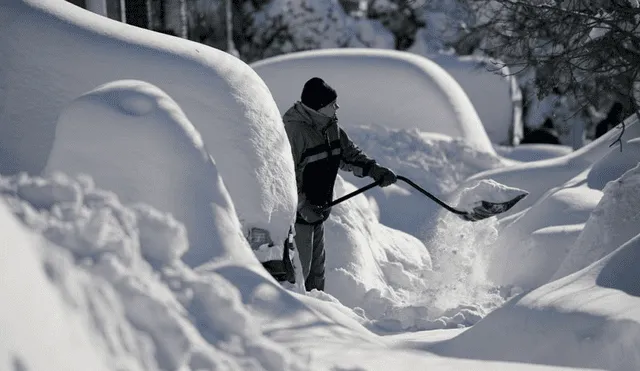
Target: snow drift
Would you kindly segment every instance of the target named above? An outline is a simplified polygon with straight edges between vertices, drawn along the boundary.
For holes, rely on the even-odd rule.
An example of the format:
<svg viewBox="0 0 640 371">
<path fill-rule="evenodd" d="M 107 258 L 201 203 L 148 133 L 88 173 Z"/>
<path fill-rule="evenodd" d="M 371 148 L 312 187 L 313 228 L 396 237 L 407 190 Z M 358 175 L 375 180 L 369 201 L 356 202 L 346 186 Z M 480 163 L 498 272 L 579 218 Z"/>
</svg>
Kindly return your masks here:
<svg viewBox="0 0 640 371">
<path fill-rule="evenodd" d="M 628 171 L 616 181 L 607 185 L 598 207 L 591 215 L 578 241 L 590 236 L 601 235 L 605 228 L 609 235 L 620 236 L 604 247 L 595 240 L 594 244 L 574 245 L 572 255 L 581 254 L 586 264 L 588 257 L 592 263 L 586 265 L 577 263 L 575 258 L 567 259 L 560 274 L 585 266 L 574 273 L 555 280 L 529 293 L 518 296 L 454 339 L 439 344 L 430 349 L 441 355 L 467 357 L 482 359 L 496 359 L 570 367 L 588 367 L 622 371 L 635 369 L 640 358 L 640 275 L 636 265 L 640 248 L 640 233 L 628 223 L 637 226 L 639 218 L 637 196 L 628 208 L 620 203 L 620 193 L 636 194 L 640 183 L 640 165 Z M 604 218 L 610 220 L 602 224 Z M 597 245 L 598 253 L 593 252 Z"/>
<path fill-rule="evenodd" d="M 169 194 L 192 207 L 196 202 L 179 193 L 197 174 L 189 174 L 178 182 L 162 182 L 155 172 L 133 174 L 128 165 L 155 167 L 154 159 L 167 162 L 171 177 L 183 176 L 178 165 L 195 165 L 214 189 L 197 191 L 229 222 L 214 226 L 239 237 L 241 225 L 232 216 L 237 213 L 263 225 L 287 228 L 291 215 L 277 217 L 279 194 L 277 175 L 289 180 L 286 139 L 279 127 L 279 113 L 264 83 L 241 62 L 200 45 L 111 22 L 74 8 L 65 2 L 0 0 L 0 73 L 0 127 L 3 170 L 18 165 L 44 167 L 49 159 L 63 167 L 69 153 L 82 148 L 82 139 L 107 157 L 94 172 L 102 179 L 96 185 L 91 177 L 47 173 L 46 177 L 0 176 L 0 301 L 0 324 L 8 335 L 0 338 L 0 368 L 5 369 L 97 370 L 220 369 L 306 370 L 385 369 L 558 370 L 571 366 L 626 370 L 638 368 L 638 249 L 638 170 L 636 158 L 597 141 L 579 161 L 535 162 L 517 169 L 526 189 L 537 194 L 532 204 L 501 219 L 469 224 L 452 215 L 429 214 L 437 223 L 438 238 L 425 243 L 377 222 L 378 214 L 397 213 L 399 226 L 411 223 L 400 218 L 423 213 L 428 200 L 405 197 L 408 190 L 395 186 L 376 191 L 401 202 L 384 204 L 362 194 L 335 208 L 327 238 L 333 248 L 328 266 L 334 271 L 332 290 L 354 308 L 348 308 L 329 293 L 300 294 L 283 289 L 261 269 L 243 241 L 223 237 L 213 245 L 215 260 L 193 269 L 181 261 L 189 247 L 193 216 L 208 209 L 200 204 L 186 211 L 162 198 Z M 473 172 L 505 165 L 493 154 L 477 151 L 460 140 L 415 129 L 382 129 L 359 129 L 359 142 L 405 172 L 446 193 Z M 485 278 L 500 233 L 512 226 L 526 232 L 512 246 L 530 237 L 538 243 L 535 260 L 513 254 L 512 268 L 542 274 L 541 285 L 557 271 L 559 279 L 511 300 L 506 306 L 480 319 L 517 291 L 508 285 L 495 287 Z M 185 213 L 186 224 L 160 209 L 119 199 L 147 192 L 148 200 Z M 529 261 L 561 263 L 561 269 L 527 270 Z M 106 137 L 102 143 L 79 128 L 83 122 Z M 113 173 L 116 193 L 100 188 L 108 173 Z M 140 153 L 120 151 L 128 133 Z M 138 139 L 153 132 L 152 140 L 175 150 L 162 153 L 159 146 Z M 354 186 L 339 180 L 336 193 L 350 192 Z M 398 332 L 460 327 L 472 328 L 392 334 Z M 625 139 L 624 148 L 637 150 L 637 141 Z M 98 161 L 86 155 L 68 164 Z M 204 147 L 214 154 L 215 162 L 202 157 Z M 211 119 L 210 136 L 199 126 Z M 157 194 L 143 181 L 158 182 Z M 45 144 L 60 129 L 60 140 Z M 241 204 L 234 213 L 230 199 Z M 416 338 L 411 346 L 398 340 Z M 253 202 L 264 195 L 272 202 Z M 550 174 L 540 170 L 551 163 Z"/>
<path fill-rule="evenodd" d="M 640 162 L 639 138 L 626 139 L 633 136 L 636 124 L 625 133 L 622 152 L 617 148 L 606 148 L 607 142 L 598 144 L 606 149 L 605 154 L 572 178 L 545 191 L 545 184 L 531 181 L 529 187 L 532 193 L 543 194 L 532 206 L 503 220 L 500 236 L 496 241 L 489 271 L 490 278 L 498 285 L 512 285 L 527 290 L 532 289 L 581 269 L 612 251 L 637 233 L 634 217 L 638 206 L 633 195 L 633 189 L 626 184 L 613 198 L 615 181 Z M 596 146 L 588 146 L 592 151 L 583 153 L 582 158 L 595 156 L 603 149 Z M 608 202 L 602 197 L 606 189 L 611 194 Z M 565 176 L 577 170 L 571 168 L 563 171 Z M 565 166 L 563 161 L 553 165 Z"/>
<path fill-rule="evenodd" d="M 215 258 L 251 262 L 248 245 L 242 233 L 233 203 L 215 165 L 205 147 L 200 135 L 174 101 L 155 86 L 138 81 L 119 81 L 104 85 L 75 99 L 64 108 L 56 123 L 55 141 L 44 172 L 49 173 L 60 171 L 71 176 L 90 174 L 98 184 L 115 192 L 122 201 L 129 204 L 139 202 L 145 203 L 172 215 L 185 225 L 188 239 L 188 249 L 183 259 L 193 267 Z"/>
<path fill-rule="evenodd" d="M 464 182 L 460 184 L 460 188 L 466 188 L 469 184 L 482 179 L 492 179 L 500 183 L 517 188 L 525 189 L 531 193 L 508 212 L 500 216 L 500 218 L 513 215 L 533 205 L 548 191 L 568 181 L 582 172 L 613 149 L 609 146 L 621 134 L 621 124 L 601 137 L 580 149 L 565 155 L 544 160 L 531 162 L 480 172 L 470 177 Z M 622 140 L 626 141 L 640 136 L 640 127 L 636 115 L 632 115 L 625 120 L 625 131 Z M 614 150 L 620 150 L 616 143 Z"/>
<path fill-rule="evenodd" d="M 215 270 L 227 266 L 237 266 L 231 261 L 209 265 L 206 271 L 198 275 L 179 260 L 188 247 L 183 224 L 144 203 L 130 207 L 123 205 L 114 193 L 97 188 L 89 177 L 71 178 L 60 175 L 48 178 L 33 178 L 21 176 L 0 179 L 0 226 L 4 239 L 1 279 L 3 286 L 0 295 L 10 295 L 16 288 L 22 292 L 11 299 L 3 300 L 2 327 L 11 331 L 11 337 L 3 336 L 0 345 L 12 350 L 0 354 L 14 354 L 14 362 L 30 369 L 69 370 L 129 369 L 134 370 L 180 369 L 261 369 L 270 370 L 301 369 L 285 349 L 266 338 L 245 305 L 236 286 Z M 256 265 L 243 264 L 236 269 L 266 285 L 278 286 L 255 261 Z M 24 230 L 6 208 L 5 202 L 29 229 L 45 237 L 47 241 Z M 231 248 L 242 249 L 242 246 L 215 246 L 218 257 Z M 18 283 L 15 266 L 21 274 L 30 273 Z M 20 319 L 11 316 L 21 314 Z"/>
<path fill-rule="evenodd" d="M 45 166 L 54 142 L 57 116 L 65 106 L 78 97 L 106 83 L 119 80 L 130 79 L 145 81 L 159 88 L 174 99 L 200 133 L 205 144 L 213 157 L 233 199 L 237 211 L 244 224 L 270 230 L 275 241 L 283 241 L 293 218 L 296 201 L 295 179 L 289 145 L 278 110 L 265 84 L 251 68 L 229 54 L 197 43 L 128 25 L 91 13 L 65 1 L 47 0 L 0 0 L 0 174 L 12 174 L 23 171 L 38 175 Z"/>
</svg>

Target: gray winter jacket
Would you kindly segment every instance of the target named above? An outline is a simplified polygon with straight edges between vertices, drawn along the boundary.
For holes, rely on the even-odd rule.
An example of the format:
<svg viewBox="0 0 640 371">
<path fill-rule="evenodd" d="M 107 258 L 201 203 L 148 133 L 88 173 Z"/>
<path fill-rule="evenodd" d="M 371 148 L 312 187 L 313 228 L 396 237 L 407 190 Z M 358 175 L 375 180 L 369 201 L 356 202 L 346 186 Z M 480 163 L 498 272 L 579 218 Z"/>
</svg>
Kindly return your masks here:
<svg viewBox="0 0 640 371">
<path fill-rule="evenodd" d="M 298 195 L 298 211 L 306 203 L 317 206 L 325 206 L 333 200 L 333 190 L 338 170 L 350 171 L 357 177 L 367 176 L 372 166 L 376 162 L 367 156 L 351 141 L 347 135 L 337 124 L 337 117 L 328 117 L 306 106 L 300 102 L 296 102 L 283 116 L 286 131 L 291 145 L 293 158 L 295 163 Z M 307 224 L 305 220 L 298 213 L 297 222 Z M 329 216 L 329 212 L 325 213 L 323 221 Z"/>
</svg>

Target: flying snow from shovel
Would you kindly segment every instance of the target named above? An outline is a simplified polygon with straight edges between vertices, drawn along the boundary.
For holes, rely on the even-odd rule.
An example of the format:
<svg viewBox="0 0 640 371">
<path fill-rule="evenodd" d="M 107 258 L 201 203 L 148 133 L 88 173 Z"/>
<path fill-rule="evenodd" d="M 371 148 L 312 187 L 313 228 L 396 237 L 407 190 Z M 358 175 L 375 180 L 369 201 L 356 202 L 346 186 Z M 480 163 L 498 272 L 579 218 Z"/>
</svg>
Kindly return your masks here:
<svg viewBox="0 0 640 371">
<path fill-rule="evenodd" d="M 457 207 L 459 210 L 466 211 L 469 215 L 488 214 L 488 216 L 506 211 L 527 195 L 527 191 L 517 188 L 507 186 L 490 179 L 484 179 L 478 181 L 470 187 L 466 188 L 461 191 Z"/>
</svg>

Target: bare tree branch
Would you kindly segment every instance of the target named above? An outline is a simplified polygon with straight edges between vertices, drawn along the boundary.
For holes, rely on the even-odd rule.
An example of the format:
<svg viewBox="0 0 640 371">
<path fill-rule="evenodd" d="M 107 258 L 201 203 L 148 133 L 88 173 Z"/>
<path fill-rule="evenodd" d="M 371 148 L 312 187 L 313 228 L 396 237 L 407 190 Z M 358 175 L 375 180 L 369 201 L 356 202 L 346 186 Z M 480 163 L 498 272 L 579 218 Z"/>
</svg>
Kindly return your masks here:
<svg viewBox="0 0 640 371">
<path fill-rule="evenodd" d="M 616 96 L 627 101 L 627 107 L 633 99 L 629 96 L 640 68 L 640 8 L 632 7 L 627 1 L 613 0 L 604 2 L 584 0 L 558 1 L 542 0 L 470 0 L 482 18 L 475 26 L 471 27 L 468 38 L 461 42 L 468 42 L 478 34 L 483 35 L 479 48 L 491 56 L 502 59 L 508 67 L 517 67 L 520 71 L 535 68 L 538 87 L 543 95 L 557 87 L 574 94 L 580 99 L 598 105 L 598 100 L 606 96 Z"/>
</svg>

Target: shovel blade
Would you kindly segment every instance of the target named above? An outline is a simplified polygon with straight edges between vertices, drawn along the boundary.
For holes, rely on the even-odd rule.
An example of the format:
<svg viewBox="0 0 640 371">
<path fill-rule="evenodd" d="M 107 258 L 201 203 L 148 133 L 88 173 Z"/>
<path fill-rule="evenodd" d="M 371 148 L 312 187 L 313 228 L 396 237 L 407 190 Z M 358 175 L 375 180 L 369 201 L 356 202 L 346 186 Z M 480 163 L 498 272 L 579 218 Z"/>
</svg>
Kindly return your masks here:
<svg viewBox="0 0 640 371">
<path fill-rule="evenodd" d="M 507 211 L 512 208 L 515 204 L 528 195 L 525 193 L 519 195 L 508 201 L 499 203 L 495 203 L 487 201 L 480 201 L 480 205 L 474 207 L 472 211 L 468 212 L 460 216 L 465 220 L 474 222 L 488 218 Z"/>
</svg>

